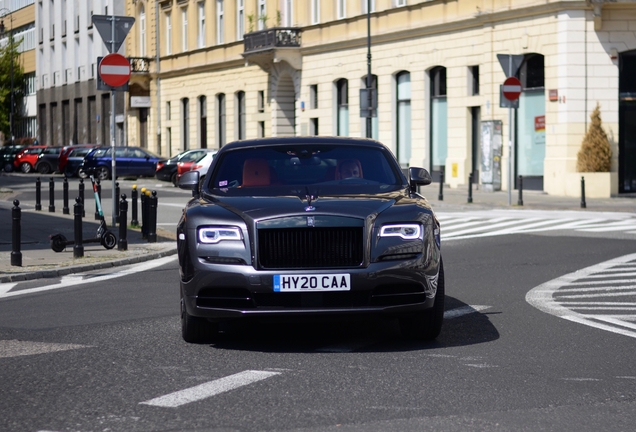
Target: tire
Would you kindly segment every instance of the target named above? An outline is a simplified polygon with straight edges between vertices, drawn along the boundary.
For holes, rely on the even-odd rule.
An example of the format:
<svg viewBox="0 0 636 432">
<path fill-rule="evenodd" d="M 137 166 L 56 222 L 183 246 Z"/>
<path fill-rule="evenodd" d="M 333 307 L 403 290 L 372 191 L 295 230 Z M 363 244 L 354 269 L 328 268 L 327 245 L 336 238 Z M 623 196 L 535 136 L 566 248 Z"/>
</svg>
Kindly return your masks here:
<svg viewBox="0 0 636 432">
<path fill-rule="evenodd" d="M 84 170 L 83 168 L 78 168 L 77 173 L 77 177 L 84 179 L 88 178 L 88 176 Z"/>
<path fill-rule="evenodd" d="M 30 163 L 26 162 L 24 162 L 20 164 L 20 169 L 22 173 L 30 173 L 33 169 L 33 168 Z"/>
<path fill-rule="evenodd" d="M 178 173 L 176 172 L 174 173 L 173 173 L 170 180 L 174 187 L 177 187 L 178 185 Z"/>
<path fill-rule="evenodd" d="M 192 343 L 197 343 L 214 342 L 218 337 L 218 323 L 212 323 L 202 318 L 192 316 L 188 314 L 182 297 L 180 302 L 181 316 L 182 337 L 185 342 Z"/>
<path fill-rule="evenodd" d="M 110 231 L 106 231 L 103 236 L 102 236 L 100 241 L 103 247 L 104 247 L 109 250 L 114 248 L 115 247 L 117 243 L 117 239 L 115 235 Z"/>
<path fill-rule="evenodd" d="M 36 171 L 41 174 L 44 175 L 48 174 L 52 171 L 51 167 L 48 163 L 44 162 L 41 163 L 36 165 Z"/>
<path fill-rule="evenodd" d="M 96 173 L 96 178 L 100 180 L 106 180 L 110 179 L 111 175 L 110 171 L 107 167 L 103 166 L 100 166 L 95 169 Z"/>
<path fill-rule="evenodd" d="M 51 237 L 51 247 L 54 252 L 61 252 L 65 250 L 67 241 L 66 237 L 62 234 L 56 234 Z"/>
<path fill-rule="evenodd" d="M 3 170 L 6 172 L 12 172 L 13 170 L 13 164 L 6 162 L 3 168 Z"/>
<path fill-rule="evenodd" d="M 433 308 L 420 313 L 417 315 L 406 316 L 399 319 L 400 330 L 403 336 L 408 339 L 421 340 L 433 340 L 440 334 L 443 321 L 444 309 L 445 291 L 444 272 L 443 263 L 440 259 L 440 264 L 436 295 Z"/>
</svg>

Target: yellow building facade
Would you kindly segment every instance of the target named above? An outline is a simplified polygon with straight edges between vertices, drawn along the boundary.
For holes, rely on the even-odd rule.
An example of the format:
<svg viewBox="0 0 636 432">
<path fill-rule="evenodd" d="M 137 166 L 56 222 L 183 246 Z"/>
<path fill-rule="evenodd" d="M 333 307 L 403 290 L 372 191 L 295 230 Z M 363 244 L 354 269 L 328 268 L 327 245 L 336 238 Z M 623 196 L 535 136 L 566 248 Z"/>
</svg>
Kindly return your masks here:
<svg viewBox="0 0 636 432">
<path fill-rule="evenodd" d="M 444 0 L 127 0 L 126 12 L 137 19 L 126 41 L 126 51 L 133 60 L 148 62 L 147 71 L 133 73 L 127 98 L 127 141 L 170 156 L 191 148 L 218 148 L 231 141 L 264 136 L 319 135 L 371 136 L 389 146 L 403 166 L 423 166 L 451 187 L 465 187 L 471 174 L 475 184 L 487 190 L 515 188 L 522 175 L 524 188 L 542 190 L 553 195 L 579 195 L 581 177 L 585 175 L 588 198 L 636 192 L 636 126 L 636 85 L 627 78 L 636 71 L 636 3 L 630 1 Z M 593 110 L 598 103 L 614 157 L 610 173 L 576 173 L 576 159 Z M 502 98 L 502 86 L 508 75 L 520 79 L 522 91 L 517 103 Z M 370 122 L 365 115 L 370 51 L 371 91 L 377 94 L 377 107 Z"/>
</svg>

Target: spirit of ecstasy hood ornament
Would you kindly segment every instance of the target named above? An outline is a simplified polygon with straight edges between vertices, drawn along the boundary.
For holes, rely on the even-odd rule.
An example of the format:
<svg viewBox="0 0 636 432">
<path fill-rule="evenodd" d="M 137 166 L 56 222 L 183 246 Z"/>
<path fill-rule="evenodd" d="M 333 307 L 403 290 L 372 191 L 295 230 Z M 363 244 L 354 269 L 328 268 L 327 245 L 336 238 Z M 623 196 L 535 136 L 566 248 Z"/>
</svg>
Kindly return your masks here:
<svg viewBox="0 0 636 432">
<path fill-rule="evenodd" d="M 305 199 L 306 197 L 307 202 L 307 206 L 305 207 L 305 211 L 315 211 L 316 209 L 313 205 L 312 207 L 312 202 L 316 200 L 317 197 L 309 193 L 308 187 Z"/>
</svg>

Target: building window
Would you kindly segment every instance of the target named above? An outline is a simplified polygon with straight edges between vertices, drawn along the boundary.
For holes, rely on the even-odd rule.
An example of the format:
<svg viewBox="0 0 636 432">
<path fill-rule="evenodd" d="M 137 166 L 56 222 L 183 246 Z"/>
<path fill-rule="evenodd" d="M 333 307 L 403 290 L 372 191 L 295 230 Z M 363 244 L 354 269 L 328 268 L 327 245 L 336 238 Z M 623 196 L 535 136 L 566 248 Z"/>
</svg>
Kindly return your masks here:
<svg viewBox="0 0 636 432">
<path fill-rule="evenodd" d="M 236 93 L 236 108 L 237 110 L 236 115 L 237 139 L 242 140 L 246 138 L 246 134 L 245 127 L 246 124 L 245 119 L 245 91 L 240 91 Z"/>
<path fill-rule="evenodd" d="M 337 113 L 337 136 L 349 136 L 349 120 L 348 97 L 348 81 L 345 79 L 341 79 L 336 82 L 337 92 L 337 99 L 336 103 Z"/>
<path fill-rule="evenodd" d="M 182 16 L 182 52 L 186 52 L 188 49 L 188 25 L 187 8 L 182 8 L 181 12 Z"/>
<path fill-rule="evenodd" d="M 262 138 L 265 137 L 265 122 L 263 121 L 259 121 L 257 125 L 257 134 L 258 138 Z"/>
<path fill-rule="evenodd" d="M 198 3 L 198 36 L 197 40 L 198 48 L 202 48 L 206 46 L 206 33 L 205 10 L 205 3 L 201 2 L 202 3 Z"/>
<path fill-rule="evenodd" d="M 172 54 L 172 26 L 171 13 L 167 13 L 166 16 L 166 32 L 165 36 L 166 44 L 166 54 L 168 55 Z"/>
<path fill-rule="evenodd" d="M 200 148 L 207 148 L 207 97 L 203 95 L 198 98 L 199 106 L 199 128 L 200 142 L 199 144 Z"/>
<path fill-rule="evenodd" d="M 146 56 L 146 17 L 144 5 L 143 4 L 140 6 L 139 19 L 139 54 L 142 58 Z"/>
<path fill-rule="evenodd" d="M 291 27 L 293 24 L 293 4 L 292 0 L 284 0 L 283 7 L 283 26 L 286 27 Z"/>
<path fill-rule="evenodd" d="M 394 0 L 395 2 L 395 6 L 398 7 L 406 6 L 407 3 L 406 0 Z"/>
<path fill-rule="evenodd" d="M 189 149 L 189 98 L 184 98 L 180 101 L 182 101 L 182 144 L 181 149 L 184 151 Z"/>
<path fill-rule="evenodd" d="M 342 19 L 346 18 L 346 0 L 337 0 L 337 19 Z"/>
<path fill-rule="evenodd" d="M 437 66 L 432 69 L 430 73 L 431 97 L 430 119 L 431 129 L 430 135 L 431 145 L 431 171 L 435 172 L 443 170 L 445 166 L 447 157 L 447 108 L 446 85 L 446 67 Z"/>
<path fill-rule="evenodd" d="M 319 135 L 319 119 L 317 118 L 310 118 L 310 135 L 317 136 Z"/>
<path fill-rule="evenodd" d="M 258 91 L 257 98 L 257 108 L 258 112 L 264 112 L 265 108 L 265 100 L 264 91 L 260 90 L 262 91 Z"/>
<path fill-rule="evenodd" d="M 266 22 L 267 18 L 266 9 L 266 0 L 258 0 L 258 30 L 262 30 L 266 28 Z"/>
<path fill-rule="evenodd" d="M 224 4 L 223 0 L 217 0 L 217 44 L 224 44 Z"/>
<path fill-rule="evenodd" d="M 469 66 L 469 95 L 479 95 L 479 66 Z"/>
<path fill-rule="evenodd" d="M 236 26 L 237 32 L 236 36 L 237 40 L 243 40 L 243 36 L 245 32 L 245 19 L 244 4 L 244 0 L 237 0 L 237 24 Z"/>
<path fill-rule="evenodd" d="M 317 109 L 318 107 L 318 86 L 319 85 L 315 84 L 309 86 L 310 96 L 309 109 Z"/>
<path fill-rule="evenodd" d="M 397 103 L 396 122 L 396 139 L 397 137 L 396 155 L 402 167 L 408 167 L 411 155 L 411 91 L 410 72 L 404 71 L 397 74 L 396 79 L 396 99 Z"/>
<path fill-rule="evenodd" d="M 367 14 L 368 12 L 375 12 L 376 10 L 376 4 L 375 0 L 360 0 L 362 1 L 362 12 L 363 14 Z M 370 11 L 368 9 L 369 4 L 367 3 L 370 1 Z"/>
<path fill-rule="evenodd" d="M 320 23 L 320 0 L 311 0 L 311 15 L 310 19 L 311 24 L 316 24 Z"/>
<path fill-rule="evenodd" d="M 217 95 L 217 130 L 218 134 L 217 139 L 219 148 L 226 144 L 226 107 L 225 94 L 222 93 Z"/>
<path fill-rule="evenodd" d="M 167 101 L 169 102 L 166 102 L 166 119 L 167 121 L 171 120 L 171 102 Z"/>
</svg>

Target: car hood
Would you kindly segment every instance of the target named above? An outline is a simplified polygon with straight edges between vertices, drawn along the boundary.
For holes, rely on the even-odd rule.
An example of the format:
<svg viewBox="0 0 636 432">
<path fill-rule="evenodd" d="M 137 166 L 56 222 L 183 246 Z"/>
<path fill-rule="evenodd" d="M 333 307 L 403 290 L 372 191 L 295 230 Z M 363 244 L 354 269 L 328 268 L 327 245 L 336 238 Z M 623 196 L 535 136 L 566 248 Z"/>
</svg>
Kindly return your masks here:
<svg viewBox="0 0 636 432">
<path fill-rule="evenodd" d="M 362 219 L 375 216 L 392 206 L 413 204 L 419 201 L 420 206 L 426 201 L 410 197 L 402 191 L 389 193 L 378 195 L 319 196 L 310 202 L 304 197 L 293 196 L 273 197 L 225 197 L 221 199 L 202 199 L 195 201 L 203 212 L 207 206 L 218 205 L 237 215 L 246 221 L 256 222 L 262 220 L 284 217 L 304 215 L 308 216 L 315 215 L 335 215 Z"/>
</svg>

